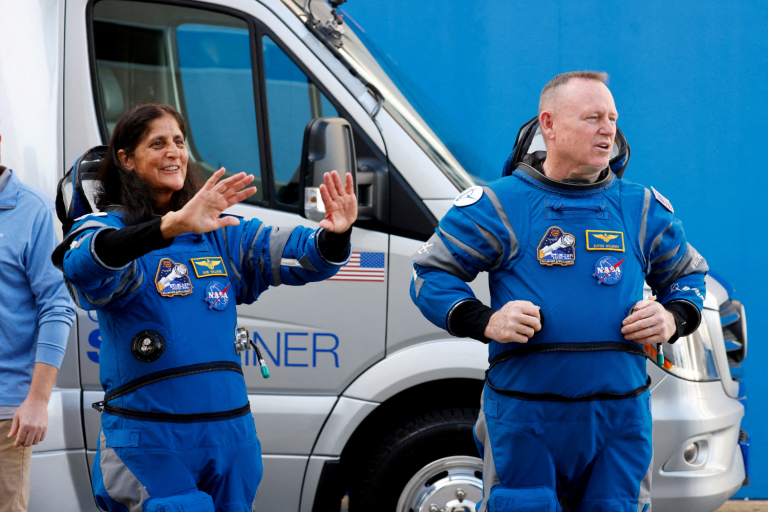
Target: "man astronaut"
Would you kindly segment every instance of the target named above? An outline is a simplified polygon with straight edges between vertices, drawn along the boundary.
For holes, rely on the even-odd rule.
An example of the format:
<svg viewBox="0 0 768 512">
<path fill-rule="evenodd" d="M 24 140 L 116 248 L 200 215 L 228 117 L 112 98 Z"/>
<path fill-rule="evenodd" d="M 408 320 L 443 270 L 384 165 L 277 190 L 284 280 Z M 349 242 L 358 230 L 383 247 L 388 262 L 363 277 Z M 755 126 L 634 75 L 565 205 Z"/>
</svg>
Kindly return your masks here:
<svg viewBox="0 0 768 512">
<path fill-rule="evenodd" d="M 488 342 L 490 365 L 474 435 L 484 463 L 484 497 L 478 511 L 571 511 L 649 512 L 652 462 L 652 420 L 645 346 L 672 342 L 693 332 L 700 323 L 707 263 L 687 241 L 670 202 L 655 190 L 620 180 L 629 158 L 629 146 L 615 123 L 618 116 L 605 73 L 573 72 L 558 75 L 542 90 L 538 117 L 523 127 L 502 179 L 462 192 L 425 246 L 413 256 L 415 270 L 410 297 L 430 321 L 452 334 Z M 467 285 L 482 271 L 489 272 L 491 307 L 481 304 Z M 650 285 L 656 297 L 643 300 L 643 279 Z"/>
</svg>

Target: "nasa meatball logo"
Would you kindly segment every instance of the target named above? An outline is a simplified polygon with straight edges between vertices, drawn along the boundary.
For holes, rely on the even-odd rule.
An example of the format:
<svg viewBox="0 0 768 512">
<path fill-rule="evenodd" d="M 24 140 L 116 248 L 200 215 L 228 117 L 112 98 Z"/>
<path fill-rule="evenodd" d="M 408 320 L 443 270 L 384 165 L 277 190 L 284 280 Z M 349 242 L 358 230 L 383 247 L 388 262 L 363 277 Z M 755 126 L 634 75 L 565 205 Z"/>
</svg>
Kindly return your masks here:
<svg viewBox="0 0 768 512">
<path fill-rule="evenodd" d="M 625 258 L 619 260 L 612 256 L 602 256 L 597 261 L 595 265 L 595 273 L 592 275 L 598 279 L 598 284 L 613 285 L 617 283 L 622 278 L 622 270 L 621 266 Z"/>
<path fill-rule="evenodd" d="M 213 281 L 206 286 L 206 292 L 205 301 L 209 304 L 208 309 L 214 309 L 220 311 L 224 310 L 228 304 L 229 298 L 227 293 L 230 287 L 229 281 L 226 284 L 219 281 Z"/>
<path fill-rule="evenodd" d="M 556 226 L 548 229 L 538 246 L 537 251 L 537 257 L 541 264 L 549 266 L 558 265 L 564 266 L 573 265 L 575 262 L 575 238 L 572 234 L 564 232 L 561 228 Z"/>
<path fill-rule="evenodd" d="M 454 201 L 454 205 L 458 207 L 468 206 L 474 204 L 481 199 L 483 195 L 483 191 L 482 187 L 478 186 L 474 186 L 462 192 Z"/>
</svg>

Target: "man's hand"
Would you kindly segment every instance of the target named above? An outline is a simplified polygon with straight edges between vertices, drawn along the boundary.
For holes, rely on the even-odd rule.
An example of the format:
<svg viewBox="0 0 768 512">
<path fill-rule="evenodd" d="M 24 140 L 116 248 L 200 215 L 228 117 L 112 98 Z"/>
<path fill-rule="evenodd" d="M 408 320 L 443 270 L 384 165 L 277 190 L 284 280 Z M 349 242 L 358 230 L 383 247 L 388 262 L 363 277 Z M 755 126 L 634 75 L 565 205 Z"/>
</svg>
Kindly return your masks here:
<svg viewBox="0 0 768 512">
<path fill-rule="evenodd" d="M 653 298 L 649 300 L 640 300 L 633 308 L 634 312 L 623 321 L 622 333 L 626 339 L 642 344 L 655 344 L 667 342 L 676 332 L 674 316 Z"/>
<path fill-rule="evenodd" d="M 11 428 L 7 437 L 10 438 L 16 435 L 14 447 L 27 447 L 35 445 L 44 440 L 46 435 L 48 419 L 47 407 L 52 389 L 58 372 L 56 367 L 36 361 L 34 368 L 30 390 L 27 397 L 16 412 L 13 418 Z"/>
<path fill-rule="evenodd" d="M 225 173 L 225 169 L 221 168 L 212 175 L 201 189 L 179 212 L 170 212 L 163 217 L 161 223 L 161 231 L 164 238 L 168 239 L 186 232 L 205 233 L 227 226 L 235 226 L 239 223 L 238 219 L 231 217 L 220 218 L 221 212 L 256 193 L 256 187 L 242 188 L 252 182 L 255 177 L 241 172 L 217 183 L 218 179 Z"/>
<path fill-rule="evenodd" d="M 318 224 L 325 230 L 336 233 L 343 233 L 349 229 L 356 220 L 358 205 L 354 190 L 353 177 L 347 172 L 345 179 L 346 185 L 342 183 L 341 179 L 337 171 L 324 174 L 324 182 L 319 188 L 326 212 L 326 217 Z"/>
<path fill-rule="evenodd" d="M 8 436 L 10 438 L 16 435 L 16 439 L 13 446 L 16 448 L 21 446 L 28 447 L 35 445 L 44 440 L 46 435 L 48 419 L 47 406 L 47 401 L 38 400 L 28 396 L 13 416 L 11 429 Z"/>
<path fill-rule="evenodd" d="M 525 343 L 537 332 L 541 330 L 540 313 L 540 308 L 529 301 L 510 301 L 498 311 L 492 315 L 484 332 L 485 336 L 501 343 L 515 342 L 520 343 Z"/>
</svg>

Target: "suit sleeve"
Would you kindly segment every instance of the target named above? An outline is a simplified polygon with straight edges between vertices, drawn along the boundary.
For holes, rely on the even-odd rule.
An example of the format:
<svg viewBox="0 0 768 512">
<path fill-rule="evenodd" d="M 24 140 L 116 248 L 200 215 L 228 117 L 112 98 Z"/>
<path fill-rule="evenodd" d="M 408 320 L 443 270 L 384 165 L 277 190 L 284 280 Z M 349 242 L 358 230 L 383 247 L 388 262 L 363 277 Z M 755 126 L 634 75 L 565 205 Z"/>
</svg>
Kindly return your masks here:
<svg viewBox="0 0 768 512">
<path fill-rule="evenodd" d="M 467 283 L 473 281 L 479 272 L 495 270 L 513 258 L 518 248 L 517 238 L 497 197 L 490 187 L 483 187 L 484 194 L 475 204 L 459 207 L 453 206 L 441 221 L 435 233 L 412 258 L 414 263 L 414 276 L 411 282 L 410 293 L 412 299 L 424 316 L 434 324 L 454 335 L 458 334 L 451 329 L 451 317 L 458 305 L 468 301 L 478 301 Z"/>
<path fill-rule="evenodd" d="M 641 246 L 646 268 L 646 281 L 662 304 L 678 303 L 687 305 L 691 311 L 697 312 L 695 318 L 688 322 L 682 335 L 688 335 L 697 329 L 701 319 L 701 311 L 706 293 L 705 276 L 708 269 L 706 261 L 686 239 L 681 221 L 675 217 L 668 202 L 666 207 L 656 196 L 657 192 L 646 189 L 641 228 Z"/>
<path fill-rule="evenodd" d="M 122 266 L 114 267 L 103 262 L 98 256 L 95 250 L 95 238 L 104 231 L 121 229 L 123 225 L 119 219 L 113 216 L 88 215 L 75 224 L 64 240 L 54 251 L 52 258 L 55 265 L 63 271 L 66 285 L 71 297 L 78 306 L 86 310 L 98 310 L 110 305 L 124 305 L 131 299 L 144 283 L 144 276 L 135 259 Z"/>
<path fill-rule="evenodd" d="M 300 226 L 267 226 L 258 219 L 247 221 L 241 221 L 240 225 L 226 230 L 226 239 L 229 265 L 232 270 L 237 293 L 238 303 L 252 303 L 269 287 L 284 284 L 292 286 L 300 286 L 310 282 L 322 281 L 336 274 L 339 268 L 347 263 L 351 255 L 351 247 L 348 243 L 344 258 L 340 261 L 330 261 L 319 251 L 318 242 L 322 229 L 316 230 Z"/>
</svg>

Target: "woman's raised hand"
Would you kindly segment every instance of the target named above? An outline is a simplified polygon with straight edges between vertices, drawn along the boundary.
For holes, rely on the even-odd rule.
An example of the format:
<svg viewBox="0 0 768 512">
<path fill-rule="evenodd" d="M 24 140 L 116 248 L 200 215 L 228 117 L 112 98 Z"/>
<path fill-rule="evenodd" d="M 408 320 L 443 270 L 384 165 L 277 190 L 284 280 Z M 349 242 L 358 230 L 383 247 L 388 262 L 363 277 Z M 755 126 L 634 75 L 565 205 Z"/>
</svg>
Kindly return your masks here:
<svg viewBox="0 0 768 512">
<path fill-rule="evenodd" d="M 219 217 L 223 211 L 256 193 L 256 187 L 242 188 L 254 181 L 254 176 L 243 173 L 236 174 L 217 183 L 226 170 L 222 167 L 212 175 L 190 201 L 179 211 L 166 213 L 161 222 L 161 230 L 165 239 L 187 232 L 204 233 L 228 226 L 235 226 L 239 224 L 238 219 L 233 217 Z"/>
<path fill-rule="evenodd" d="M 354 191 L 353 179 L 350 173 L 347 173 L 345 179 L 346 185 L 343 184 L 337 170 L 330 173 L 324 173 L 324 183 L 319 187 L 322 200 L 325 206 L 326 214 L 325 219 L 320 222 L 320 226 L 328 231 L 336 233 L 342 233 L 348 230 L 356 220 L 358 204 Z"/>
</svg>

